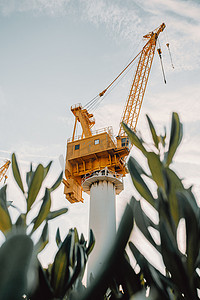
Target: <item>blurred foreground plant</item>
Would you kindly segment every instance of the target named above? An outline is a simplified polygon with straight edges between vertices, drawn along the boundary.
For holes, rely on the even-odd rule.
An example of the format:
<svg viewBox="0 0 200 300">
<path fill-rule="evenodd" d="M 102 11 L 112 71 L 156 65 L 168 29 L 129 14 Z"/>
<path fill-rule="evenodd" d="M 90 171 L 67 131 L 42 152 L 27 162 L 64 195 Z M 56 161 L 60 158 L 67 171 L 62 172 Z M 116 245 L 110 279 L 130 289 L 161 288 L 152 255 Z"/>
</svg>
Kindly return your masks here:
<svg viewBox="0 0 200 300">
<path fill-rule="evenodd" d="M 129 244 L 130 248 L 140 268 L 140 274 L 144 281 L 146 286 L 150 287 L 153 297 L 152 299 L 186 299 L 191 300 L 200 299 L 197 292 L 200 287 L 200 238 L 200 210 L 193 194 L 191 188 L 185 188 L 182 181 L 170 167 L 175 153 L 182 139 L 183 132 L 179 117 L 177 113 L 172 113 L 171 132 L 168 146 L 166 143 L 166 135 L 157 135 L 155 128 L 149 117 L 147 118 L 152 138 L 152 144 L 146 144 L 143 139 L 133 132 L 124 124 L 124 127 L 132 143 L 141 151 L 147 162 L 149 170 L 145 171 L 137 161 L 132 157 L 128 160 L 128 166 L 133 183 L 141 198 L 138 202 L 133 196 L 131 202 L 136 224 L 145 237 L 151 244 L 155 251 L 159 252 L 162 257 L 165 269 L 165 273 L 161 274 L 156 268 L 151 265 L 135 246 L 131 241 Z M 158 224 L 154 223 L 153 219 L 147 216 L 141 205 L 141 199 L 149 203 L 157 213 L 159 219 Z M 180 251 L 179 242 L 180 236 L 179 229 L 182 225 L 182 240 L 186 240 L 186 248 L 184 253 Z M 156 242 L 151 230 L 152 228 L 159 238 L 161 242 Z M 152 186 L 150 182 L 154 183 L 153 187 L 154 193 L 152 191 Z"/>
<path fill-rule="evenodd" d="M 149 292 L 148 298 L 152 300 L 166 300 L 170 299 L 177 300 L 193 300 L 200 299 L 198 293 L 200 286 L 200 209 L 190 188 L 185 188 L 182 181 L 171 168 L 173 158 L 182 138 L 182 125 L 177 114 L 172 113 L 171 132 L 168 145 L 166 135 L 157 135 L 154 125 L 148 116 L 147 117 L 153 143 L 145 143 L 141 137 L 133 132 L 124 124 L 125 129 L 131 141 L 142 153 L 147 162 L 148 168 L 147 172 L 132 156 L 127 163 L 133 183 L 139 195 L 139 200 L 132 196 L 131 203 L 126 208 L 119 227 L 116 238 L 111 250 L 105 258 L 105 262 L 98 274 L 87 289 L 81 283 L 83 273 L 88 256 L 94 245 L 94 238 L 91 231 L 88 247 L 82 235 L 79 239 L 76 229 L 71 230 L 62 243 L 58 229 L 56 239 L 58 251 L 51 266 L 45 271 L 39 263 L 36 270 L 39 279 L 34 289 L 27 288 L 28 271 L 33 269 L 29 253 L 34 249 L 29 237 L 25 236 L 24 255 L 19 251 L 20 243 L 16 244 L 16 250 L 20 259 L 24 258 L 24 266 L 21 270 L 19 284 L 20 292 L 16 290 L 16 295 L 21 295 L 23 291 L 33 300 L 38 299 L 103 300 L 131 299 L 142 300 L 146 298 L 145 293 Z M 154 267 L 129 239 L 135 223 L 156 252 L 160 254 L 163 260 L 163 273 Z M 12 250 L 13 240 L 8 239 L 0 250 L 0 270 L 6 269 L 5 262 L 9 259 L 6 255 L 8 247 Z M 154 217 L 148 216 L 143 209 L 142 202 L 147 202 L 157 216 L 158 222 L 154 221 Z M 127 242 L 139 268 L 137 272 L 131 263 L 125 251 Z M 15 285 L 10 280 L 17 277 L 8 276 L 12 273 L 9 268 L 9 274 L 0 276 L 0 285 L 2 281 L 4 286 Z M 181 250 L 179 243 L 180 233 L 179 229 L 182 225 L 182 236 L 186 240 L 185 251 Z M 15 176 L 24 195 L 23 188 L 17 174 Z M 13 253 L 13 266 L 17 265 L 18 260 Z M 27 201 L 27 209 L 32 207 L 31 200 Z M 5 213 L 3 217 L 7 214 L 6 205 L 1 205 Z M 157 233 L 159 239 L 155 240 L 152 230 Z M 8 297 L 4 295 L 4 299 L 19 299 L 16 297 Z M 2 203 L 6 204 L 5 200 L 0 193 Z M 32 221 L 34 229 L 37 218 Z M 10 223 L 8 219 L 8 228 Z"/>
<path fill-rule="evenodd" d="M 49 241 L 48 234 L 48 222 L 53 219 L 67 212 L 68 208 L 63 208 L 55 211 L 51 211 L 51 194 L 60 184 L 62 180 L 62 172 L 51 187 L 46 187 L 43 193 L 43 183 L 50 169 L 52 161 L 45 167 L 39 164 L 34 172 L 31 163 L 30 170 L 26 175 L 26 190 L 21 177 L 15 153 L 12 156 L 12 169 L 15 180 L 23 195 L 26 205 L 26 211 L 20 214 L 15 223 L 12 222 L 8 207 L 12 206 L 17 209 L 11 202 L 7 201 L 7 197 L 6 193 L 7 185 L 0 190 L 0 229 L 5 236 L 6 240 L 0 249 L 0 299 L 5 300 L 13 300 L 22 299 L 23 295 L 33 300 L 36 299 L 63 299 L 68 296 L 75 289 L 83 290 L 84 288 L 81 282 L 88 257 L 94 246 L 94 237 L 92 231 L 90 231 L 89 241 L 88 246 L 82 234 L 80 238 L 76 229 L 71 229 L 62 242 L 58 228 L 55 239 L 58 247 L 54 260 L 48 269 L 44 269 L 37 259 L 37 254 L 45 248 Z M 31 236 L 42 224 L 44 225 L 38 241 L 34 246 Z M 27 219 L 33 212 L 34 206 L 41 202 L 40 208 L 36 216 L 28 224 Z M 41 196 L 41 200 L 37 199 Z"/>
</svg>

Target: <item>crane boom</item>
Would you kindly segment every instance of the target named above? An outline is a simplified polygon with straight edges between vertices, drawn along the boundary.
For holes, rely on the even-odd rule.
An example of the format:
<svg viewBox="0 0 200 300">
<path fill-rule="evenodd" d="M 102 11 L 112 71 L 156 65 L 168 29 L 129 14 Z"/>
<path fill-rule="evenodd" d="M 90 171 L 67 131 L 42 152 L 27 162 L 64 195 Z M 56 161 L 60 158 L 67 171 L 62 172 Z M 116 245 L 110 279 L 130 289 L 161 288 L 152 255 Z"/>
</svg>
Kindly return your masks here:
<svg viewBox="0 0 200 300">
<path fill-rule="evenodd" d="M 126 136 L 126 135 L 122 126 L 122 122 L 126 123 L 131 129 L 135 131 L 143 100 L 148 80 L 153 60 L 155 52 L 156 44 L 159 33 L 163 31 L 166 26 L 163 22 L 159 27 L 152 32 L 143 37 L 149 39 L 142 50 L 137 67 L 135 75 L 126 104 L 124 110 L 121 120 L 120 125 L 118 136 Z"/>
</svg>

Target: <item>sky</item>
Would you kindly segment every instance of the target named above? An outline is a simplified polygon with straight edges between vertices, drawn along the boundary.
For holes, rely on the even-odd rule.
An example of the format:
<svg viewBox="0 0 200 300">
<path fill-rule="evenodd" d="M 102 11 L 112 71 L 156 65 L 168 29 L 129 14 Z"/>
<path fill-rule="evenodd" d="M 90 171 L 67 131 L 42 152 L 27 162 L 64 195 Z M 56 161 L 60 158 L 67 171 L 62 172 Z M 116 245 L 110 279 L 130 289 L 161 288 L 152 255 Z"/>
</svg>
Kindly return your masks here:
<svg viewBox="0 0 200 300">
<path fill-rule="evenodd" d="M 159 35 L 167 84 L 164 84 L 160 62 L 156 52 L 140 115 L 137 129 L 149 140 L 149 136 L 145 115 L 148 114 L 156 125 L 158 132 L 162 132 L 165 124 L 168 130 L 172 112 L 177 111 L 184 126 L 184 138 L 175 158 L 174 168 L 187 185 L 194 184 L 195 195 L 199 198 L 200 156 L 200 103 L 199 99 L 200 91 L 200 0 L 170 0 L 166 1 L 156 0 L 147 1 L 143 0 L 75 0 L 0 0 L 0 125 L 1 129 L 0 150 L 0 164 L 11 157 L 11 153 L 16 152 L 22 174 L 28 170 L 31 161 L 35 166 L 40 162 L 45 165 L 53 159 L 53 166 L 46 185 L 53 183 L 63 167 L 58 158 L 66 155 L 66 141 L 72 134 L 74 121 L 70 106 L 77 103 L 85 104 L 105 88 L 118 74 L 129 61 L 141 50 L 144 43 L 142 36 L 165 22 L 166 30 Z M 115 133 L 117 133 L 121 116 L 134 74 L 134 67 L 119 83 L 95 111 L 96 129 L 112 125 Z M 51 223 L 51 239 L 54 240 L 55 232 L 59 225 L 63 237 L 69 228 L 75 227 L 87 237 L 88 223 L 89 197 L 84 193 L 85 203 L 72 205 L 65 200 L 62 185 L 53 195 L 52 209 L 68 207 L 70 212 Z M 124 181 L 125 189 L 117 198 L 117 222 L 118 224 L 124 208 L 134 190 L 128 175 Z M 8 171 L 8 198 L 23 210 L 25 208 L 23 200 L 14 182 L 11 170 Z M 169 41 L 174 68 L 172 68 L 166 45 Z M 138 152 L 133 148 L 133 154 Z"/>
</svg>

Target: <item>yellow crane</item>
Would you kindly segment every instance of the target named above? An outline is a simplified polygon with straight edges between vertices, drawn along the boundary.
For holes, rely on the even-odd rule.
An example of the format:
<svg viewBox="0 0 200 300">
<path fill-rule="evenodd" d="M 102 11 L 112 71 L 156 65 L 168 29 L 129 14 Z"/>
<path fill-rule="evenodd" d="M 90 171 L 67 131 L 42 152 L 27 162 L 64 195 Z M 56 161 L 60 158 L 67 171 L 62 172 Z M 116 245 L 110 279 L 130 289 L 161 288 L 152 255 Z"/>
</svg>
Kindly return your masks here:
<svg viewBox="0 0 200 300">
<path fill-rule="evenodd" d="M 128 139 L 121 124 L 123 120 L 131 129 L 135 130 L 140 112 L 153 60 L 155 52 L 157 40 L 159 35 L 165 28 L 165 24 L 163 22 L 159 27 L 143 36 L 147 41 L 143 48 L 138 54 L 106 89 L 99 94 L 101 98 L 105 93 L 113 84 L 126 70 L 138 56 L 139 60 L 126 104 L 124 110 L 120 124 L 120 127 L 118 135 L 115 140 L 112 131 L 112 127 L 109 127 L 94 131 L 91 130 L 95 123 L 94 116 L 85 108 L 80 104 L 75 105 L 70 108 L 75 117 L 75 123 L 72 138 L 68 139 L 67 144 L 67 149 L 65 169 L 65 173 L 66 179 L 63 179 L 64 187 L 64 192 L 68 201 L 72 203 L 83 201 L 82 194 L 82 182 L 89 176 L 93 176 L 96 171 L 107 168 L 117 176 L 125 176 L 127 172 L 125 160 L 130 151 Z M 79 136 L 75 136 L 78 121 L 81 125 L 82 129 L 82 134 Z M 158 52 L 161 59 L 161 50 L 158 48 Z"/>
<path fill-rule="evenodd" d="M 7 177 L 6 173 L 9 167 L 11 162 L 8 160 L 7 160 L 5 164 L 1 167 L 0 168 L 0 183 L 4 177 L 5 182 L 7 178 Z"/>
</svg>

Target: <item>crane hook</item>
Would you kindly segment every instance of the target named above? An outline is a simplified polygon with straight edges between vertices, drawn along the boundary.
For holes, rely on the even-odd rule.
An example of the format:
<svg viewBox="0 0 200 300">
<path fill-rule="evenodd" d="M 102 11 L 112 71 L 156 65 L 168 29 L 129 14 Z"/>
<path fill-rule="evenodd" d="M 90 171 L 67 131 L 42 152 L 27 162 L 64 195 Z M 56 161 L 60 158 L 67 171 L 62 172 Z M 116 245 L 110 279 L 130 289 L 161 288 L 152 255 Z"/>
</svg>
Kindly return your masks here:
<svg viewBox="0 0 200 300">
<path fill-rule="evenodd" d="M 169 45 L 169 43 L 166 43 L 166 45 L 168 49 L 171 62 L 172 68 L 174 68 L 173 61 L 172 62 L 172 57 Z"/>
<path fill-rule="evenodd" d="M 164 82 L 166 85 L 166 79 L 165 75 L 164 70 L 162 59 L 161 52 L 162 54 L 161 48 L 158 48 L 157 51 L 159 55 L 161 64 L 162 71 L 163 75 Z"/>
</svg>

